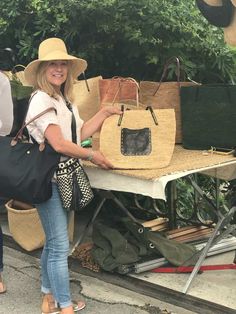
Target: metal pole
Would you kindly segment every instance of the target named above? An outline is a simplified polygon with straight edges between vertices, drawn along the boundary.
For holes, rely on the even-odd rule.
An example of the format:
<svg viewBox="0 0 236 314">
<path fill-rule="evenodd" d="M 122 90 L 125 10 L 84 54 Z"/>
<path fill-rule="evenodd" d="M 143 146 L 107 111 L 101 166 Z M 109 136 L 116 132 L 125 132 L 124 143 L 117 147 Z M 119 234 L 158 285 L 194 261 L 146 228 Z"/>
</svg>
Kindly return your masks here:
<svg viewBox="0 0 236 314">
<path fill-rule="evenodd" d="M 168 182 L 167 187 L 167 201 L 168 211 L 169 225 L 170 229 L 172 229 L 176 228 L 176 199 L 177 197 L 176 184 L 175 180 L 173 181 Z"/>
</svg>

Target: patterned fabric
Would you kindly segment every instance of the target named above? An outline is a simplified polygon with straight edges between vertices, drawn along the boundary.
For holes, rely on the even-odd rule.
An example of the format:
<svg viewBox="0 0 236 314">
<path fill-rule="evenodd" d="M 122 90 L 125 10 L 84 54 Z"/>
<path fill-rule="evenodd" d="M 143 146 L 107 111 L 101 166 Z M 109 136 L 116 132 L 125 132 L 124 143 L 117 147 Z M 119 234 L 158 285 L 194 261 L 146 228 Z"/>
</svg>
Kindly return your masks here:
<svg viewBox="0 0 236 314">
<path fill-rule="evenodd" d="M 56 171 L 58 187 L 62 202 L 64 208 L 68 210 L 77 210 L 81 209 L 87 205 L 93 198 L 93 194 L 91 186 L 88 179 L 87 175 L 78 160 L 79 159 L 71 158 L 67 160 L 59 163 L 57 171 Z"/>
</svg>

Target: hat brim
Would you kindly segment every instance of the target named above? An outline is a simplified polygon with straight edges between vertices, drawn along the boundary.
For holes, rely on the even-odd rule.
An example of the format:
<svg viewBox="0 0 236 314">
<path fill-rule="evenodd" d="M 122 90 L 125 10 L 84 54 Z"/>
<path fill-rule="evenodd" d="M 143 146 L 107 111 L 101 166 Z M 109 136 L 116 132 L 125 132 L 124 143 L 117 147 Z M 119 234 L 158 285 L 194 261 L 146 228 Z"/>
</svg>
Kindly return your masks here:
<svg viewBox="0 0 236 314">
<path fill-rule="evenodd" d="M 226 43 L 230 46 L 236 47 L 236 12 L 235 14 L 234 12 L 233 17 L 231 24 L 228 27 L 224 28 L 224 39 Z"/>
<path fill-rule="evenodd" d="M 47 57 L 45 58 L 35 60 L 29 63 L 24 70 L 25 78 L 28 84 L 34 86 L 36 85 L 36 74 L 39 64 L 42 62 L 50 61 L 55 60 L 69 60 L 72 64 L 72 75 L 75 80 L 81 73 L 82 73 L 86 70 L 87 66 L 87 61 L 83 59 L 77 58 L 73 56 L 67 54 L 60 51 L 55 51 L 52 53 L 47 55 Z"/>
<path fill-rule="evenodd" d="M 205 3 L 212 6 L 222 6 L 223 4 L 222 0 L 204 0 Z"/>
<path fill-rule="evenodd" d="M 236 7 L 236 0 L 231 0 L 232 4 Z"/>
<path fill-rule="evenodd" d="M 233 11 L 233 7 L 230 1 L 222 3 L 221 1 L 221 3 L 217 1 L 213 2 L 204 0 L 196 0 L 196 3 L 199 9 L 202 14 L 210 24 L 211 24 L 218 27 L 228 27 L 230 24 L 232 19 Z"/>
</svg>

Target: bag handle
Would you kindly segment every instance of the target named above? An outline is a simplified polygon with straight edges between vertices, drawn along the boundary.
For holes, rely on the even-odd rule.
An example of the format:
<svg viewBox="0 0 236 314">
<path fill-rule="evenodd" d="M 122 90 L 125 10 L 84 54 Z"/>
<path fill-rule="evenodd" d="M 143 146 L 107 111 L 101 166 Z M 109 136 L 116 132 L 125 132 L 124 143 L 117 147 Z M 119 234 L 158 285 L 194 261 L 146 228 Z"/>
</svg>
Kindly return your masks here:
<svg viewBox="0 0 236 314">
<path fill-rule="evenodd" d="M 84 71 L 83 73 L 82 73 L 86 86 L 88 92 L 90 92 L 89 84 L 88 83 L 87 78 Z"/>
<path fill-rule="evenodd" d="M 12 70 L 10 71 L 15 74 L 16 72 L 17 74 L 17 68 L 22 68 L 24 71 L 25 67 L 25 66 L 21 64 L 15 64 L 17 65 L 13 66 Z"/>
<path fill-rule="evenodd" d="M 18 73 L 17 69 L 20 68 L 21 68 L 23 72 L 25 70 L 25 66 L 20 64 L 16 64 L 12 69 L 11 71 L 12 73 L 12 78 L 17 80 L 18 81 L 22 84 L 20 80 L 17 75 L 17 71 Z"/>
<path fill-rule="evenodd" d="M 13 81 L 15 81 L 21 85 L 23 85 L 19 78 L 18 79 L 17 73 L 18 71 L 17 70 L 18 68 L 22 68 L 23 72 L 25 68 L 25 66 L 20 64 L 15 64 L 17 65 L 14 65 L 10 72 L 9 79 Z"/>
<path fill-rule="evenodd" d="M 156 126 L 157 124 L 158 126 L 158 122 L 155 114 L 152 107 L 151 106 L 147 106 L 146 109 L 147 110 L 149 110 L 152 116 L 153 120 Z M 122 113 L 121 112 L 118 122 L 118 124 L 116 125 L 121 126 L 122 120 L 123 120 L 124 112 L 124 105 L 121 105 L 121 109 Z"/>
<path fill-rule="evenodd" d="M 166 76 L 167 72 L 168 69 L 171 64 L 176 63 L 177 75 L 177 81 L 179 89 L 180 91 L 180 61 L 178 57 L 172 57 L 168 59 L 165 64 L 164 67 L 160 81 L 153 95 L 154 96 L 155 96 L 161 85 L 163 81 Z"/>
<path fill-rule="evenodd" d="M 121 89 L 122 85 L 122 83 L 127 82 L 133 82 L 136 86 L 136 103 L 137 109 L 139 106 L 139 85 L 137 81 L 133 78 L 131 77 L 127 77 L 115 76 L 111 78 L 113 79 L 111 80 L 117 80 L 119 81 L 119 85 L 114 97 L 112 101 L 112 106 L 114 105 L 118 95 Z M 107 90 L 108 92 L 109 88 L 109 86 Z"/>
<path fill-rule="evenodd" d="M 138 109 L 139 105 L 139 85 L 138 83 L 134 78 L 130 77 L 125 78 L 117 76 L 116 76 L 111 79 L 119 79 L 119 87 L 117 92 L 113 100 L 112 105 L 113 105 L 118 94 L 121 89 L 121 86 L 122 82 L 129 82 L 129 81 L 133 82 L 136 86 L 136 105 Z"/>
<path fill-rule="evenodd" d="M 35 116 L 26 123 L 26 121 L 19 130 L 16 135 L 12 140 L 11 142 L 11 146 L 15 146 L 17 144 L 18 140 L 22 138 L 23 133 L 23 129 L 32 122 L 34 121 L 48 112 L 52 111 L 52 110 L 56 111 L 57 110 L 53 107 L 50 107 L 46 109 L 40 113 Z"/>
</svg>

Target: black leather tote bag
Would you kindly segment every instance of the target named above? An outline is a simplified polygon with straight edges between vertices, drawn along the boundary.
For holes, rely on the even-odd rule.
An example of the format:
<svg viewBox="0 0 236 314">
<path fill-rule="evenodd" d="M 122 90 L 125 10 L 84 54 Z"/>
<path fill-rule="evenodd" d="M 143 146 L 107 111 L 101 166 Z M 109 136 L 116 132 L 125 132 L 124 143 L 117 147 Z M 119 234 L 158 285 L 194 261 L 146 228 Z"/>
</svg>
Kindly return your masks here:
<svg viewBox="0 0 236 314">
<path fill-rule="evenodd" d="M 49 199 L 52 194 L 52 187 L 51 180 L 59 162 L 60 156 L 49 144 L 45 143 L 39 145 L 36 143 L 22 142 L 22 135 L 24 127 L 50 110 L 56 110 L 52 107 L 45 110 L 25 124 L 24 124 L 15 137 L 5 136 L 0 136 L 0 196 L 7 198 L 11 198 L 28 203 L 33 204 L 41 203 Z"/>
<path fill-rule="evenodd" d="M 212 147 L 233 148 L 236 146 L 236 85 L 224 85 L 219 84 L 217 85 L 205 85 L 182 87 L 180 92 L 181 100 L 182 131 L 183 137 L 183 147 L 187 149 L 198 149 L 202 150 L 209 149 Z"/>
</svg>

